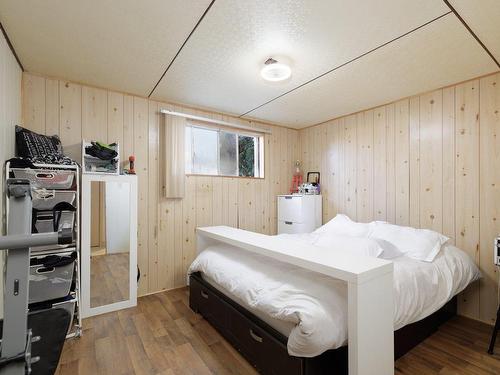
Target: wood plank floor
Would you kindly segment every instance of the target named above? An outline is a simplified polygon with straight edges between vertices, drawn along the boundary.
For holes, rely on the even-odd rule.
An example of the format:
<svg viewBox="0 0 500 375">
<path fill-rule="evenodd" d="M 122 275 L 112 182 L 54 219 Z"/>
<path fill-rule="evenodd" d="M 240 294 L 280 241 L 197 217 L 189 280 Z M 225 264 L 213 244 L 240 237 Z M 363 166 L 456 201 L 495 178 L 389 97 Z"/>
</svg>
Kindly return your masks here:
<svg viewBox="0 0 500 375">
<path fill-rule="evenodd" d="M 154 374 L 173 375 L 184 374 L 209 375 L 213 374 L 230 375 L 244 375 L 257 374 L 253 368 L 203 319 L 188 308 L 188 290 L 183 288 L 140 298 L 137 307 L 91 318 L 84 321 L 84 335 L 79 339 L 68 340 L 65 345 L 57 375 L 116 374 Z M 402 375 L 500 374 L 500 337 L 496 349 L 497 354 L 490 356 L 486 352 L 492 328 L 482 323 L 460 317 L 456 317 L 447 323 L 436 333 L 396 362 L 395 374 Z"/>
</svg>

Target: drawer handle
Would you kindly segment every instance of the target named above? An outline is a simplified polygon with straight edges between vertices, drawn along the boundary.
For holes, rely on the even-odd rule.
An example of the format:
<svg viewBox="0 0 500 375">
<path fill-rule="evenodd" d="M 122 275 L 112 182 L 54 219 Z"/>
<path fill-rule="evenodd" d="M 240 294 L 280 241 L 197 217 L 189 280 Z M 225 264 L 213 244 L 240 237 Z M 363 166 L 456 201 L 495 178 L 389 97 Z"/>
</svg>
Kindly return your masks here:
<svg viewBox="0 0 500 375">
<path fill-rule="evenodd" d="M 36 273 L 38 274 L 42 274 L 51 273 L 55 271 L 55 267 L 44 267 L 36 269 Z"/>
<path fill-rule="evenodd" d="M 252 338 L 253 339 L 258 342 L 261 343 L 263 342 L 263 338 L 254 333 L 254 332 L 251 328 L 249 331 L 250 335 Z"/>
<path fill-rule="evenodd" d="M 42 179 L 53 179 L 55 177 L 54 174 L 50 173 L 37 173 L 36 176 L 37 178 Z"/>
<path fill-rule="evenodd" d="M 290 221 L 285 221 L 285 224 L 290 225 L 294 224 Z"/>
<path fill-rule="evenodd" d="M 208 293 L 207 293 L 203 291 L 200 292 L 200 293 L 203 298 L 208 299 L 209 297 Z"/>
</svg>

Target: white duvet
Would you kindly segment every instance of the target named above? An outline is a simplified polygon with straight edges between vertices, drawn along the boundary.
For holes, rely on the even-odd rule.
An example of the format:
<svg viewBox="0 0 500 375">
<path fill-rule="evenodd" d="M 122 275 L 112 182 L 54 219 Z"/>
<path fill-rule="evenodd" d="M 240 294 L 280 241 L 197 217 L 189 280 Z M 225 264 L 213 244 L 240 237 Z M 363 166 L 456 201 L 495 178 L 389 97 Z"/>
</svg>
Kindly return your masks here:
<svg viewBox="0 0 500 375">
<path fill-rule="evenodd" d="M 347 285 L 342 281 L 239 249 L 230 245 L 221 244 L 207 248 L 194 260 L 188 273 L 201 272 L 204 278 L 230 297 L 247 308 L 276 329 L 288 337 L 288 351 L 290 355 L 305 357 L 316 356 L 329 349 L 341 347 L 347 343 Z M 403 256 L 394 259 L 394 296 L 395 300 L 394 323 L 395 330 L 426 317 L 436 311 L 473 281 L 480 277 L 479 271 L 468 255 L 451 245 L 445 245 L 432 263 L 422 262 Z M 308 236 L 296 237 L 307 247 Z"/>
</svg>

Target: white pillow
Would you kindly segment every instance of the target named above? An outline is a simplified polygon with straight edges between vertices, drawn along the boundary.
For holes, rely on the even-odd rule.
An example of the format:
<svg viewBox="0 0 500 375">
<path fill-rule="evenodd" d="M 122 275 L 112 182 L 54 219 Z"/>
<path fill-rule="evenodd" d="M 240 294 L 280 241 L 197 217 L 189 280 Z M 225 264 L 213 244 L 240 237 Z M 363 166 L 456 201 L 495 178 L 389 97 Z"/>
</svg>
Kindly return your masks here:
<svg viewBox="0 0 500 375">
<path fill-rule="evenodd" d="M 336 251 L 346 251 L 357 255 L 361 255 L 373 257 L 378 257 L 386 259 L 390 259 L 402 255 L 401 253 L 390 244 L 380 240 L 363 237 L 356 237 L 341 235 L 334 235 L 327 233 L 319 236 L 313 245 L 326 249 Z"/>
<path fill-rule="evenodd" d="M 359 223 L 352 221 L 348 216 L 341 214 L 337 214 L 334 218 L 317 229 L 312 233 L 317 233 L 322 234 L 326 233 L 338 235 L 343 235 L 357 237 L 364 237 L 368 236 L 370 229 L 370 225 L 363 223 Z"/>
<path fill-rule="evenodd" d="M 378 245 L 383 249 L 383 253 L 378 257 L 385 259 L 393 259 L 400 256 L 405 255 L 400 251 L 399 251 L 397 247 L 388 241 L 376 238 L 371 238 L 374 240 L 378 243 Z"/>
<path fill-rule="evenodd" d="M 414 259 L 428 262 L 432 262 L 441 249 L 442 245 L 447 242 L 449 238 L 437 232 L 431 230 L 400 226 L 382 222 L 374 222 L 370 224 L 371 229 L 368 236 L 370 238 L 384 240 L 395 246 L 400 252 L 409 257 Z"/>
</svg>

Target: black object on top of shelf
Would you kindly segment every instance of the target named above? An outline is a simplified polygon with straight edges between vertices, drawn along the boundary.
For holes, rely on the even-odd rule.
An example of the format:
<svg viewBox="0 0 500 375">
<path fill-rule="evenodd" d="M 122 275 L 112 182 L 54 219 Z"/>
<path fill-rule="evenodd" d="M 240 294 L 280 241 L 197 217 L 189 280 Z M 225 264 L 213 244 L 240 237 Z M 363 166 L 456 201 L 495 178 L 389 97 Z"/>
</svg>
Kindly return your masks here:
<svg viewBox="0 0 500 375">
<path fill-rule="evenodd" d="M 25 128 L 16 125 L 15 129 L 16 145 L 16 156 L 27 159 L 32 163 L 69 165 L 76 164 L 72 159 L 64 155 L 63 148 L 60 140 L 57 135 L 52 136 L 48 136 L 37 133 Z M 33 168 L 32 166 L 28 166 L 29 168 Z"/>
<path fill-rule="evenodd" d="M 318 185 L 320 182 L 320 172 L 308 172 L 307 174 L 307 178 L 306 182 L 309 183 L 310 183 L 314 186 Z M 311 175 L 316 176 L 316 180 L 310 181 L 310 177 Z"/>
<path fill-rule="evenodd" d="M 117 157 L 118 155 L 117 151 L 110 148 L 98 142 L 91 141 L 91 146 L 85 146 L 85 152 L 86 154 L 97 158 L 102 160 L 111 161 Z M 116 146 L 116 144 L 114 143 L 108 146 Z"/>
</svg>

